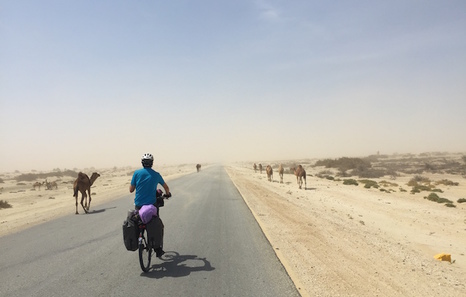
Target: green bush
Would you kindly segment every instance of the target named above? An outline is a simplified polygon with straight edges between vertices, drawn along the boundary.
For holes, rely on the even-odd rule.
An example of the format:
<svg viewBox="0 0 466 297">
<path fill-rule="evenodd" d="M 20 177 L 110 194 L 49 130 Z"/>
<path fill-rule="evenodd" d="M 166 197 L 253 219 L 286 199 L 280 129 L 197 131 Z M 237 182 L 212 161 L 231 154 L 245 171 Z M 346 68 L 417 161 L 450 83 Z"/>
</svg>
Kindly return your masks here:
<svg viewBox="0 0 466 297">
<path fill-rule="evenodd" d="M 358 182 L 356 180 L 352 179 L 344 179 L 343 182 L 344 185 L 354 185 L 358 186 Z"/>
<path fill-rule="evenodd" d="M 439 197 L 436 193 L 431 193 L 426 197 L 423 198 L 425 199 L 439 203 L 452 203 L 454 202 L 448 199 Z"/>
<path fill-rule="evenodd" d="M 375 188 L 379 188 L 379 186 L 377 182 L 372 180 L 362 179 L 364 180 L 360 180 L 358 181 L 364 184 L 364 188 L 368 188 L 368 189 L 372 187 Z"/>
<path fill-rule="evenodd" d="M 430 191 L 433 189 L 429 186 L 421 185 L 417 185 L 412 187 L 411 193 L 420 193 L 422 191 Z"/>
<path fill-rule="evenodd" d="M 457 200 L 458 203 L 462 203 L 466 202 L 466 198 L 461 198 Z"/>
<path fill-rule="evenodd" d="M 456 208 L 456 206 L 454 204 L 450 203 L 446 203 L 445 206 L 447 207 L 451 207 Z"/>
</svg>

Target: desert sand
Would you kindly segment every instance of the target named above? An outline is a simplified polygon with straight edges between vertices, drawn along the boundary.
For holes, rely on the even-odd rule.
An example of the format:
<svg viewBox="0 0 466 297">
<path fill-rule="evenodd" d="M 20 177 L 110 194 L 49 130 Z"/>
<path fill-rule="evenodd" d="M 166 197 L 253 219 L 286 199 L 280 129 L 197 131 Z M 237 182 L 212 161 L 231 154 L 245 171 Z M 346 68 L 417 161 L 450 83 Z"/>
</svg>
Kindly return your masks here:
<svg viewBox="0 0 466 297">
<path fill-rule="evenodd" d="M 66 176 L 58 178 L 49 178 L 48 182 L 56 181 L 58 189 L 46 190 L 44 184 L 39 188 L 34 189 L 33 184 L 37 181 L 23 182 L 19 182 L 13 179 L 21 174 L 27 174 L 32 172 L 9 172 L 0 175 L 4 182 L 0 184 L 0 199 L 8 202 L 12 207 L 10 208 L 0 209 L 0 236 L 13 233 L 57 217 L 75 213 L 76 209 L 73 194 L 73 183 L 76 177 Z M 96 180 L 91 188 L 92 199 L 90 211 L 98 205 L 130 194 L 129 189 L 132 173 L 136 168 L 126 167 L 124 168 L 92 169 L 81 170 L 89 176 L 94 172 L 98 172 L 101 176 Z M 165 165 L 153 168 L 161 173 L 167 182 L 172 179 L 196 171 L 195 164 Z M 79 213 L 83 215 L 84 211 L 79 203 L 78 208 Z M 81 200 L 81 193 L 79 193 L 78 204 Z M 42 183 L 44 179 L 36 180 Z"/>
<path fill-rule="evenodd" d="M 302 296 L 464 296 L 466 291 L 466 203 L 456 203 L 457 199 L 466 197 L 466 179 L 460 175 L 448 174 L 421 174 L 434 181 L 446 179 L 457 182 L 457 186 L 437 185 L 443 191 L 440 195 L 454 201 L 455 208 L 450 207 L 424 199 L 426 192 L 412 194 L 406 184 L 414 176 L 400 174 L 386 187 L 387 191 L 373 188 L 367 189 L 362 185 L 344 185 L 341 179 L 331 180 L 315 176 L 324 169 L 298 161 L 307 171 L 307 189 L 299 189 L 294 175 L 289 172 L 284 174 L 284 182 L 280 184 L 276 162 L 262 162 L 274 168 L 273 182 L 269 182 L 265 173 L 255 173 L 251 162 L 230 164 L 225 167 Z M 61 215 L 75 213 L 74 199 L 71 195 L 73 178 L 60 179 L 57 190 L 32 190 L 32 182 L 18 186 L 11 174 L 1 175 L 4 181 L 0 200 L 7 200 L 14 207 L 0 210 L 0 236 L 13 233 Z M 100 170 L 101 177 L 93 185 L 93 206 L 128 194 L 128 188 L 133 168 Z M 167 180 L 195 171 L 195 164 L 157 168 Z M 451 254 L 451 262 L 434 259 L 435 255 L 441 253 Z M 385 177 L 370 179 L 379 182 L 390 178 Z"/>
</svg>

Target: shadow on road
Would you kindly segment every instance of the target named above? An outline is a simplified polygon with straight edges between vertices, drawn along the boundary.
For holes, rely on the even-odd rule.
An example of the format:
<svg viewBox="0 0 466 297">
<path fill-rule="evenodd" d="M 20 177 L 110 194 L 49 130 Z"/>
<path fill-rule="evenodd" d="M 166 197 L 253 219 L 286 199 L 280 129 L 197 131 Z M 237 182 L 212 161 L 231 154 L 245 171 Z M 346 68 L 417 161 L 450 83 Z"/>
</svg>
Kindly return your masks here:
<svg viewBox="0 0 466 297">
<path fill-rule="evenodd" d="M 109 209 L 113 209 L 117 207 L 110 207 L 108 208 L 98 209 L 89 211 L 87 214 L 95 214 L 104 212 Z"/>
<path fill-rule="evenodd" d="M 201 271 L 211 271 L 215 269 L 211 266 L 210 262 L 205 259 L 207 258 L 200 258 L 195 255 L 180 255 L 179 253 L 172 251 L 167 251 L 162 257 L 162 259 L 157 258 L 153 257 L 153 261 L 162 261 L 161 263 L 153 264 L 150 271 L 147 273 L 143 273 L 140 275 L 146 277 L 159 279 L 165 277 L 182 277 L 190 275 L 192 272 Z"/>
</svg>

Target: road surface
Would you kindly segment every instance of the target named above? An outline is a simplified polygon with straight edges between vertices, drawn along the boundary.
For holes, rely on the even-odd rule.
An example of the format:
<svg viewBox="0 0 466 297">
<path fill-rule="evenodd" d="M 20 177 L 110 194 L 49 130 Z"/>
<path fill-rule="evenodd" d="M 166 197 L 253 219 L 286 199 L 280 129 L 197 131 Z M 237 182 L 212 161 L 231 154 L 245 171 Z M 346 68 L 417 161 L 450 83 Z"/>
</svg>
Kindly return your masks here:
<svg viewBox="0 0 466 297">
<path fill-rule="evenodd" d="M 0 238 L 0 296 L 204 296 L 300 296 L 239 193 L 229 178 L 222 166 L 214 166 L 173 180 L 169 183 L 173 196 L 160 211 L 165 227 L 165 260 L 153 258 L 151 271 L 143 274 L 139 266 L 137 252 L 126 251 L 123 244 L 121 227 L 128 209 L 132 208 L 133 194 L 94 208 L 90 214 L 70 215 L 33 227 L 21 232 Z M 70 196 L 70 205 L 75 202 Z"/>
</svg>

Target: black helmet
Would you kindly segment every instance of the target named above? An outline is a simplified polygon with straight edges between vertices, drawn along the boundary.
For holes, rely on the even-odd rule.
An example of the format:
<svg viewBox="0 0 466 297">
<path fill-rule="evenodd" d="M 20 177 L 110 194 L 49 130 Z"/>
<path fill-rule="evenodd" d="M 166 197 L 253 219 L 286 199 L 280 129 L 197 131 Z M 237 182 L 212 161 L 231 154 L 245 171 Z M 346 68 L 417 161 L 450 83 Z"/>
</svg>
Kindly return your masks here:
<svg viewBox="0 0 466 297">
<path fill-rule="evenodd" d="M 142 156 L 141 160 L 141 164 L 142 162 L 143 167 L 152 167 L 154 158 L 153 158 L 152 154 L 148 153 L 146 153 Z"/>
</svg>

